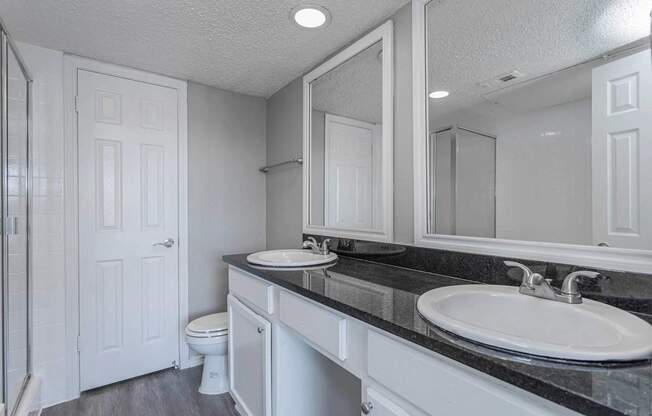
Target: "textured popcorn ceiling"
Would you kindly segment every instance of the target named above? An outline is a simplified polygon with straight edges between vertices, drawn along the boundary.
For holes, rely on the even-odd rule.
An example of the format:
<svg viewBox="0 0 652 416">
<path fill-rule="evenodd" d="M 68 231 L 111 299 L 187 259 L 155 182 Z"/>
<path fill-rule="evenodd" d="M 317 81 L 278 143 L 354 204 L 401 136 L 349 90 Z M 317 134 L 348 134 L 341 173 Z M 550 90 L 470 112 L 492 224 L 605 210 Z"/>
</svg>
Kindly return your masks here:
<svg viewBox="0 0 652 416">
<path fill-rule="evenodd" d="M 309 31 L 295 25 L 290 21 L 289 12 L 303 0 L 6 0 L 0 0 L 0 14 L 14 39 L 105 61 L 134 67 L 252 95 L 267 97 L 339 49 L 390 17 L 407 0 L 318 0 L 314 2 L 328 8 L 332 15 L 332 23 L 325 29 Z"/>
<path fill-rule="evenodd" d="M 336 115 L 344 116 L 371 123 L 380 124 L 382 120 L 382 62 L 378 55 L 382 50 L 382 43 L 378 42 L 316 80 L 312 84 L 312 105 L 314 109 Z"/>
<path fill-rule="evenodd" d="M 546 95 L 544 102 L 551 103 L 557 93 L 562 100 L 570 100 L 572 92 L 578 99 L 587 93 L 586 74 L 564 74 L 559 84 L 547 83 L 520 94 L 518 98 L 510 92 L 510 97 L 503 98 L 495 91 L 503 86 L 484 88 L 478 84 L 516 69 L 525 76 L 514 82 L 523 82 L 582 62 L 650 35 L 650 13 L 652 0 L 435 0 L 427 6 L 429 90 L 447 89 L 452 94 L 444 100 L 429 100 L 431 126 L 437 125 L 437 119 L 446 119 L 450 113 L 462 109 L 471 110 L 481 115 L 489 116 L 509 110 L 514 111 L 531 109 L 539 94 Z"/>
</svg>

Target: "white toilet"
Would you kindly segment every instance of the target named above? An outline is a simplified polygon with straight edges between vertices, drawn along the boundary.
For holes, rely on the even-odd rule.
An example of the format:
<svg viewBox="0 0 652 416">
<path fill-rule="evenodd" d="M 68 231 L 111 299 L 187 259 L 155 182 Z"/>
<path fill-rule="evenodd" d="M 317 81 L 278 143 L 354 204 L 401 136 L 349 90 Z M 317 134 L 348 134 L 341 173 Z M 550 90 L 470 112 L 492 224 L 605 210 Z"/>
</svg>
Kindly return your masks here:
<svg viewBox="0 0 652 416">
<path fill-rule="evenodd" d="M 203 372 L 201 384 L 198 391 L 203 394 L 215 395 L 225 393 L 229 390 L 227 357 L 228 355 L 228 317 L 226 312 L 208 315 L 196 319 L 189 323 L 185 330 L 186 334 L 186 341 L 191 349 L 197 353 L 204 356 Z"/>
</svg>

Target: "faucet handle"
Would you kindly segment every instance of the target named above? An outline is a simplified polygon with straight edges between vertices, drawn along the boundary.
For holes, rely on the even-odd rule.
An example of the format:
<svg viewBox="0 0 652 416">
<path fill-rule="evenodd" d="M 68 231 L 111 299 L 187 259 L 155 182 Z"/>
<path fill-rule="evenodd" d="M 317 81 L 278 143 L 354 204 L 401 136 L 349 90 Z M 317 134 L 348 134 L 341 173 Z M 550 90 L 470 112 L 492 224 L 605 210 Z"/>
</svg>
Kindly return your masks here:
<svg viewBox="0 0 652 416">
<path fill-rule="evenodd" d="M 530 268 L 520 263 L 513 261 L 504 261 L 504 264 L 509 267 L 515 267 L 521 269 L 523 272 L 522 286 L 523 285 L 531 288 L 534 285 L 539 285 L 544 279 L 542 275 L 538 273 L 533 272 Z"/>
<path fill-rule="evenodd" d="M 561 292 L 566 295 L 578 296 L 580 295 L 579 290 L 577 284 L 577 280 L 582 277 L 586 277 L 596 279 L 601 275 L 597 272 L 582 270 L 580 271 L 572 272 L 565 277 L 562 285 Z"/>
<path fill-rule="evenodd" d="M 304 249 L 307 248 L 312 248 L 310 249 L 318 248 L 319 246 L 315 238 L 313 237 L 308 237 L 307 240 L 303 241 L 302 246 Z"/>
<path fill-rule="evenodd" d="M 528 277 L 532 274 L 532 270 L 528 267 L 520 263 L 513 261 L 504 261 L 504 264 L 509 267 L 515 267 L 520 269 L 525 273 L 523 274 L 528 276 Z"/>
</svg>

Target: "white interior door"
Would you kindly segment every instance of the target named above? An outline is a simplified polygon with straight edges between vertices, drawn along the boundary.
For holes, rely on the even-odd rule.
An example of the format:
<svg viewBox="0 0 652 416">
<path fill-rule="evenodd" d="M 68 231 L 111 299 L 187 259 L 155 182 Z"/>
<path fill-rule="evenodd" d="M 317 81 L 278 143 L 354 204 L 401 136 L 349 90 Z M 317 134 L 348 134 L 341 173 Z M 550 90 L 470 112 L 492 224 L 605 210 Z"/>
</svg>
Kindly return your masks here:
<svg viewBox="0 0 652 416">
<path fill-rule="evenodd" d="M 652 248 L 652 179 L 652 106 L 652 70 L 650 50 L 646 50 L 595 68 L 592 75 L 592 151 L 593 209 L 593 238 L 595 244 L 604 243 L 617 247 L 648 250 Z"/>
<path fill-rule="evenodd" d="M 80 377 L 81 391 L 173 366 L 179 357 L 178 266 L 178 249 L 172 241 L 178 239 L 177 110 L 177 92 L 173 89 L 87 71 L 78 70 L 78 85 L 79 250 L 80 336 Z M 152 245 L 166 240 L 170 242 L 166 245 Z"/>
<path fill-rule="evenodd" d="M 374 156 L 382 153 L 374 149 L 377 145 L 375 138 L 378 131 L 376 125 L 348 118 L 326 114 L 325 119 L 325 188 L 326 226 L 339 228 L 374 229 L 374 171 L 376 167 L 374 163 Z"/>
</svg>

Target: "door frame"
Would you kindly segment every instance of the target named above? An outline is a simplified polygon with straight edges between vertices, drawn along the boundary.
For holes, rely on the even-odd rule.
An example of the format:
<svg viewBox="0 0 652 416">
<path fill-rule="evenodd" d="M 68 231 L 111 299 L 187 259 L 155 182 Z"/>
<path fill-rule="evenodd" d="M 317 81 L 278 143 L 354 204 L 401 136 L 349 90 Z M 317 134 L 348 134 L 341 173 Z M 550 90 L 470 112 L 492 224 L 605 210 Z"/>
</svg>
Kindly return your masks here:
<svg viewBox="0 0 652 416">
<path fill-rule="evenodd" d="M 183 336 L 188 320 L 188 139 L 187 116 L 187 81 L 177 79 L 126 67 L 102 62 L 65 53 L 64 58 L 64 220 L 64 264 L 66 279 L 66 341 L 67 345 L 66 362 L 66 395 L 70 400 L 80 396 L 80 356 L 78 347 L 79 333 L 79 244 L 78 180 L 78 139 L 76 106 L 77 86 L 77 74 L 80 69 L 93 72 L 171 88 L 177 90 L 178 132 L 178 238 L 179 242 L 178 251 L 179 274 L 178 291 L 179 322 L 178 341 L 179 356 L 177 361 L 180 368 L 186 368 L 192 366 L 188 347 Z"/>
</svg>

